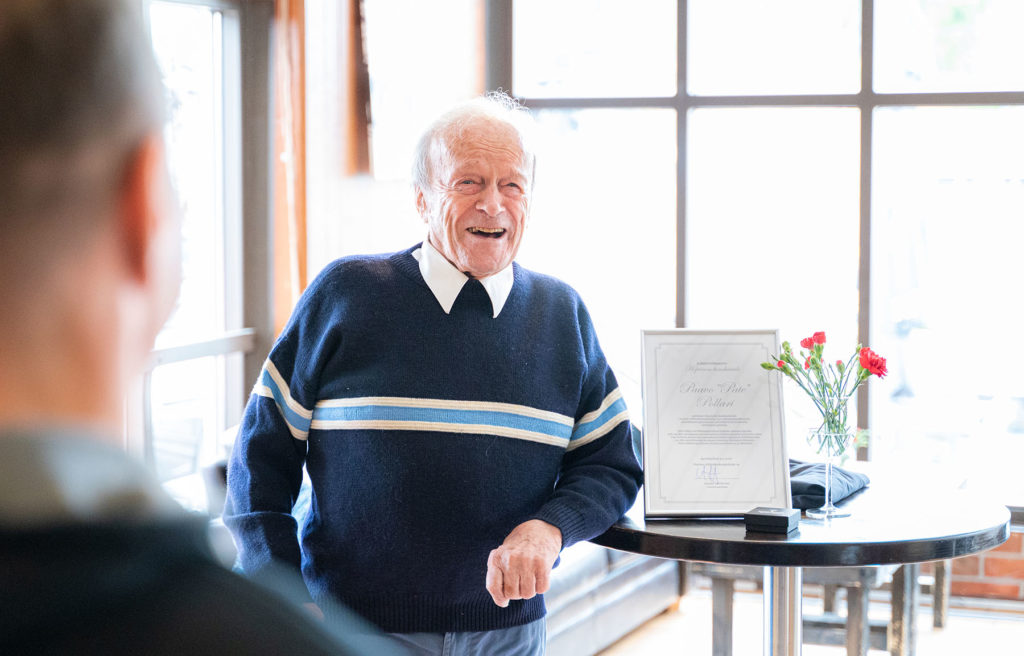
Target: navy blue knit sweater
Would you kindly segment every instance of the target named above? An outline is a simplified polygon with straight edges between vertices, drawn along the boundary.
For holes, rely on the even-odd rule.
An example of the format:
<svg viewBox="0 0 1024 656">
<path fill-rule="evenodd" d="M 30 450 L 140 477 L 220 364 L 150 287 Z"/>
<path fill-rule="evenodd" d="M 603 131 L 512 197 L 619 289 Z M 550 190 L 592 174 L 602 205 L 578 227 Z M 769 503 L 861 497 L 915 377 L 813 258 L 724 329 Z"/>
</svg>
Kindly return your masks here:
<svg viewBox="0 0 1024 656">
<path fill-rule="evenodd" d="M 313 600 L 333 595 L 388 632 L 489 630 L 524 624 L 545 615 L 542 597 L 511 602 L 507 608 L 496 607 L 485 588 L 487 556 L 520 523 L 537 517 L 561 529 L 564 547 L 601 533 L 631 506 L 642 476 L 633 451 L 625 405 L 597 341 L 588 313 L 577 294 L 565 284 L 514 265 L 514 288 L 498 317 L 492 317 L 490 300 L 478 282 L 467 283 L 449 314 L 445 314 L 422 278 L 412 249 L 397 254 L 338 259 L 311 284 L 273 349 L 251 397 L 229 467 L 226 522 L 237 538 L 243 569 L 255 576 L 273 560 L 300 567 Z M 313 487 L 311 511 L 301 530 L 301 553 L 291 509 L 299 490 L 304 463 Z"/>
</svg>

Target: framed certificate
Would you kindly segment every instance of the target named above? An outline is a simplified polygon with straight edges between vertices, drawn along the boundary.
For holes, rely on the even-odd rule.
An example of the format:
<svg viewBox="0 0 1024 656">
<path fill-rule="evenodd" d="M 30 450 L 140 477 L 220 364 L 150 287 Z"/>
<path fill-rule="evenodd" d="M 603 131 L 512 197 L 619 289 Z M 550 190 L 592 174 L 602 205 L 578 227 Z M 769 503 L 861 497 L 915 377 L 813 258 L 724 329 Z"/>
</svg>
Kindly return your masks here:
<svg viewBox="0 0 1024 656">
<path fill-rule="evenodd" d="M 782 408 L 781 376 L 771 375 L 759 366 L 780 350 L 778 330 L 716 331 L 679 329 L 642 331 L 643 436 L 645 513 L 647 517 L 712 516 L 738 516 L 758 506 L 792 508 Z"/>
</svg>

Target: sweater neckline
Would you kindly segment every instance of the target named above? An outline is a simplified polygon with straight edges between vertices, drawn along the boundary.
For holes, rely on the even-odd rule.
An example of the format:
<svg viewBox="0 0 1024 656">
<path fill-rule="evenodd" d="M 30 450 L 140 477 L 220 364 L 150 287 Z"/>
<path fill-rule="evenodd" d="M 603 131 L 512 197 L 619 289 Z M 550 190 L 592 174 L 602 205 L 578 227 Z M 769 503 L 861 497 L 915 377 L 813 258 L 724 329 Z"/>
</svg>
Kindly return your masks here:
<svg viewBox="0 0 1024 656">
<path fill-rule="evenodd" d="M 422 241 L 406 249 L 395 253 L 388 258 L 394 267 L 398 271 L 433 295 L 432 291 L 422 275 L 419 263 L 413 255 L 414 251 L 424 246 Z M 504 307 L 508 307 L 518 292 L 523 283 L 523 268 L 514 260 L 512 264 L 513 280 L 512 288 L 505 302 Z"/>
</svg>

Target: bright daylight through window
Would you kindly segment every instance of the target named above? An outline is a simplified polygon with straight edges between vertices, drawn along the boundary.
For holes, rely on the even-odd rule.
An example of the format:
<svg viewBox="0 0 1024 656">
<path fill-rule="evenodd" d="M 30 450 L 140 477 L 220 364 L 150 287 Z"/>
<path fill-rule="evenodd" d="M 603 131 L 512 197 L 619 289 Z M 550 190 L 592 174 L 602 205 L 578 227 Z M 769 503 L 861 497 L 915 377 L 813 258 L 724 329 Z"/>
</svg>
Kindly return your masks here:
<svg viewBox="0 0 1024 656">
<path fill-rule="evenodd" d="M 311 215 L 310 278 L 329 260 L 346 254 L 400 250 L 424 236 L 409 190 L 408 172 L 414 141 L 425 122 L 453 103 L 492 86 L 509 89 L 535 113 L 541 145 L 531 222 L 520 259 L 524 266 L 562 278 L 581 291 L 636 419 L 640 419 L 639 331 L 643 328 L 779 328 L 785 340 L 825 330 L 832 344 L 864 342 L 889 358 L 889 377 L 860 396 L 858 423 L 871 429 L 870 457 L 882 467 L 922 453 L 946 478 L 993 490 L 1010 504 L 1024 505 L 1024 490 L 1016 483 L 1024 456 L 1024 350 L 1011 337 L 1024 323 L 1024 313 L 1011 292 L 1024 278 L 1018 246 L 1024 241 L 1024 56 L 1024 4 L 1016 0 L 650 0 L 632 4 L 609 0 L 513 0 L 510 15 L 495 18 L 482 0 L 451 0 L 443 12 L 415 0 L 364 0 L 365 44 L 371 89 L 373 175 L 329 181 L 338 205 Z M 223 13 L 208 6 L 153 2 L 153 36 L 175 104 L 170 133 L 172 166 L 185 206 L 186 281 L 178 313 L 160 340 L 177 343 L 240 326 L 227 320 L 231 213 L 223 206 L 220 101 Z M 222 426 L 223 355 L 159 368 L 153 372 L 153 419 L 158 419 L 157 464 L 165 478 L 189 469 L 194 439 L 178 445 L 169 436 L 202 434 L 203 449 Z M 803 398 L 790 393 L 785 403 L 792 454 L 809 453 L 801 437 L 815 420 Z M 484 38 L 510 28 L 509 40 L 485 47 Z M 969 369 L 950 359 L 950 352 L 971 351 Z M 320 90 L 310 87 L 308 103 L 317 108 Z"/>
<path fill-rule="evenodd" d="M 223 456 L 221 434 L 226 426 L 237 422 L 241 401 L 228 402 L 228 394 L 239 386 L 241 356 L 227 348 L 221 353 L 202 355 L 195 345 L 221 336 L 228 330 L 241 327 L 237 268 L 241 260 L 240 217 L 234 197 L 239 174 L 230 147 L 238 118 L 232 112 L 239 82 L 225 38 L 238 26 L 224 2 L 215 7 L 202 3 L 152 1 L 148 5 L 151 36 L 166 87 L 170 110 L 165 132 L 170 173 L 182 210 L 183 283 L 175 311 L 155 342 L 160 363 L 146 375 L 144 395 L 143 454 L 171 493 L 188 506 L 202 507 L 204 500 L 198 474 L 200 466 Z"/>
<path fill-rule="evenodd" d="M 900 466 L 911 453 L 931 464 L 944 478 L 995 493 L 1009 504 L 1024 505 L 1018 470 L 1024 460 L 1024 350 L 1010 337 L 1024 322 L 1021 306 L 1005 294 L 1024 279 L 1019 249 L 1024 228 L 1024 42 L 1019 37 L 1024 5 L 1014 0 L 887 0 L 883 2 L 795 0 L 653 0 L 624 7 L 619 3 L 515 1 L 510 67 L 513 92 L 535 110 L 557 155 L 541 176 L 533 227 L 523 259 L 563 276 L 582 291 L 621 379 L 639 370 L 638 329 L 682 325 L 699 328 L 779 328 L 785 340 L 826 329 L 831 343 L 854 344 L 860 339 L 889 357 L 890 379 L 864 393 L 859 421 L 872 429 L 870 456 L 879 466 Z M 810 454 L 801 437 L 817 418 L 805 398 L 789 394 L 785 406 L 792 455 Z M 948 355 L 970 349 L 970 368 Z"/>
</svg>

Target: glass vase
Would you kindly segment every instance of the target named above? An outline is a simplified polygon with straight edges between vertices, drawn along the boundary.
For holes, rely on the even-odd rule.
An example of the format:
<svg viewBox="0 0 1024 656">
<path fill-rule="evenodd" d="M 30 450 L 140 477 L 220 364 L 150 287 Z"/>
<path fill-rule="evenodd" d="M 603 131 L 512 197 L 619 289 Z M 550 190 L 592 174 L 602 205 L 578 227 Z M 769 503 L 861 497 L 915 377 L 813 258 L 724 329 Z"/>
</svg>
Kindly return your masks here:
<svg viewBox="0 0 1024 656">
<path fill-rule="evenodd" d="M 834 468 L 841 464 L 842 458 L 846 451 L 853 443 L 854 434 L 847 432 L 837 433 L 818 431 L 814 431 L 812 439 L 816 440 L 818 444 L 818 453 L 824 457 L 825 467 L 824 492 L 824 505 L 816 509 L 810 509 L 806 511 L 807 517 L 815 519 L 830 519 L 850 516 L 850 511 L 835 506 L 833 502 L 833 484 Z"/>
</svg>

